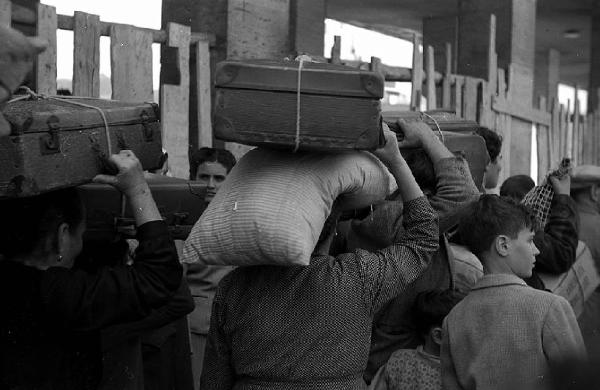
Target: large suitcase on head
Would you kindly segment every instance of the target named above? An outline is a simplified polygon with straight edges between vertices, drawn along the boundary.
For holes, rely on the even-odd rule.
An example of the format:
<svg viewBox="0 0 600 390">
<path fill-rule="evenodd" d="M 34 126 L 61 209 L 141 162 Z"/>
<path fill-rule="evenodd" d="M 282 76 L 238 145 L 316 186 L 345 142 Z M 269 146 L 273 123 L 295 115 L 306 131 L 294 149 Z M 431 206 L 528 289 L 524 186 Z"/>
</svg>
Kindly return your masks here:
<svg viewBox="0 0 600 390">
<path fill-rule="evenodd" d="M 225 61 L 218 64 L 216 72 L 215 135 L 222 140 L 258 146 L 305 150 L 333 150 L 356 149 L 373 150 L 383 145 L 384 140 L 381 128 L 380 101 L 383 95 L 384 79 L 377 73 L 334 64 L 303 62 L 301 71 L 299 61 L 279 61 L 255 60 L 251 61 Z"/>
<path fill-rule="evenodd" d="M 77 187 L 87 211 L 86 230 L 84 237 L 85 242 L 107 242 L 114 241 L 117 237 L 126 238 L 135 238 L 136 229 L 132 210 L 122 194 L 112 186 L 98 183 L 91 183 Z M 206 191 L 206 185 L 197 182 L 151 174 L 147 174 L 147 181 L 154 200 L 174 239 L 185 240 L 196 222 L 204 211 L 207 205 L 205 201 Z"/>
<path fill-rule="evenodd" d="M 13 197 L 30 196 L 55 189 L 72 186 L 88 182 L 96 175 L 105 171 L 109 142 L 113 153 L 123 149 L 131 149 L 139 159 L 144 169 L 157 169 L 160 165 L 162 153 L 160 124 L 158 120 L 158 105 L 151 103 L 130 103 L 117 101 L 94 99 L 69 99 L 72 103 L 50 99 L 22 100 L 7 104 L 1 112 L 11 125 L 11 135 L 0 138 L 0 197 Z M 108 125 L 108 138 L 103 117 L 97 109 L 72 104 L 81 103 L 101 109 Z"/>
</svg>

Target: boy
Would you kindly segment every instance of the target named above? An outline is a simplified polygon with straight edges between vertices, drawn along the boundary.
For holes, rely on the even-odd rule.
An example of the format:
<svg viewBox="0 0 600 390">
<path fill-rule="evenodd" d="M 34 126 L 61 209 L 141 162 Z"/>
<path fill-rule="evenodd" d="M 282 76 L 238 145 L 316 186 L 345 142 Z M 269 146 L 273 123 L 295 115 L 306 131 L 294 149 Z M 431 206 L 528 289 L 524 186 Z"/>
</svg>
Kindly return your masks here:
<svg viewBox="0 0 600 390">
<path fill-rule="evenodd" d="M 381 376 L 372 382 L 372 388 L 376 390 L 393 390 L 402 389 L 425 390 L 441 390 L 440 348 L 442 340 L 442 322 L 454 306 L 460 301 L 461 297 L 457 292 L 450 290 L 432 290 L 423 292 L 417 295 L 414 307 L 414 314 L 419 332 L 422 336 L 423 344 L 414 349 L 400 349 L 393 353 L 385 366 L 380 369 Z"/>
<path fill-rule="evenodd" d="M 533 242 L 532 217 L 527 208 L 510 200 L 493 195 L 483 195 L 479 200 L 468 207 L 459 225 L 459 231 L 467 246 L 482 262 L 484 269 L 484 276 L 473 288 L 468 296 L 453 309 L 444 321 L 444 335 L 441 352 L 442 370 L 442 382 L 445 389 L 484 389 L 532 388 L 543 384 L 549 368 L 568 360 L 585 359 L 586 352 L 573 310 L 565 299 L 559 296 L 527 286 L 523 279 L 530 277 L 538 250 Z"/>
</svg>

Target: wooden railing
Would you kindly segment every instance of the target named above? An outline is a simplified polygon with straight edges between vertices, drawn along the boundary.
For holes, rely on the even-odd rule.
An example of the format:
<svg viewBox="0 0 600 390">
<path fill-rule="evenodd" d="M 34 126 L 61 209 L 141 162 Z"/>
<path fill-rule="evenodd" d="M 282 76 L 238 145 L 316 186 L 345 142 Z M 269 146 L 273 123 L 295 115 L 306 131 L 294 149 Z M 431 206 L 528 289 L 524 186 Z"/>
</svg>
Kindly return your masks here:
<svg viewBox="0 0 600 390">
<path fill-rule="evenodd" d="M 209 46 L 215 40 L 213 35 L 191 33 L 190 27 L 169 22 L 165 30 L 155 30 L 128 25 L 101 21 L 99 16 L 82 12 L 75 12 L 74 16 L 58 15 L 54 7 L 38 3 L 36 11 L 12 4 L 9 0 L 0 0 L 0 22 L 10 26 L 11 22 L 34 26 L 38 36 L 48 39 L 49 47 L 37 57 L 35 68 L 36 89 L 39 94 L 55 95 L 57 87 L 57 29 L 73 31 L 73 77 L 72 92 L 74 96 L 99 97 L 100 85 L 100 36 L 110 37 L 112 99 L 145 102 L 153 99 L 152 43 L 161 43 L 161 71 L 163 75 L 176 75 L 171 77 L 161 77 L 160 92 L 161 122 L 164 148 L 168 152 L 170 169 L 174 176 L 185 178 L 189 177 L 189 102 L 190 88 L 197 88 L 198 104 L 198 137 L 202 146 L 210 146 L 212 142 L 210 87 Z M 190 86 L 189 68 L 190 48 L 196 52 L 196 81 Z"/>
<path fill-rule="evenodd" d="M 435 72 L 433 47 L 424 48 L 423 53 L 419 50 L 420 40 L 415 34 L 413 41 L 413 69 L 386 66 L 377 58 L 371 58 L 370 69 L 379 70 L 387 81 L 412 81 L 411 110 L 418 110 L 422 97 L 426 96 L 426 106 L 428 110 L 440 108 L 452 110 L 465 119 L 477 121 L 501 134 L 503 138 L 503 168 L 501 180 L 516 173 L 529 174 L 530 143 L 511 142 L 512 136 L 521 132 L 529 132 L 535 126 L 537 138 L 538 181 L 543 179 L 551 168 L 556 166 L 562 157 L 571 157 L 575 164 L 591 164 L 600 165 L 600 107 L 594 107 L 586 116 L 579 113 L 580 103 L 576 97 L 573 110 L 559 103 L 556 98 L 539 97 L 535 106 L 532 104 L 532 75 L 524 75 L 519 65 L 510 64 L 508 70 L 497 67 L 497 56 L 495 48 L 496 34 L 496 20 L 493 14 L 490 19 L 490 39 L 488 45 L 488 77 L 484 79 L 451 73 L 452 49 L 448 42 L 445 52 L 445 71 L 441 73 Z M 331 61 L 353 65 L 352 61 L 344 61 L 339 58 L 341 39 L 336 36 L 332 50 Z M 428 74 L 433 74 L 432 79 L 424 76 Z M 354 64 L 365 68 L 364 64 Z M 523 82 L 531 84 L 524 87 Z"/>
</svg>

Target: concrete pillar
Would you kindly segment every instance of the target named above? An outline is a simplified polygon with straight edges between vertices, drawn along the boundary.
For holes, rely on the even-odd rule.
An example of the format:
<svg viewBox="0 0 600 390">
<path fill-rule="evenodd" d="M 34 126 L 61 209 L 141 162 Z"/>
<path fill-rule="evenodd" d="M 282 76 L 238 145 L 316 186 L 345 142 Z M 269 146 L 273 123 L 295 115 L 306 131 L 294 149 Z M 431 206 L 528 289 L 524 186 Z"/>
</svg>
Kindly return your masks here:
<svg viewBox="0 0 600 390">
<path fill-rule="evenodd" d="M 599 97 L 597 92 L 600 87 L 600 1 L 595 1 L 595 3 L 591 18 L 590 53 L 591 51 L 589 84 L 588 91 L 588 110 L 591 111 L 596 109 L 600 105 Z"/>
<path fill-rule="evenodd" d="M 558 94 L 559 75 L 560 67 L 560 51 L 553 49 L 541 52 L 536 52 L 535 62 L 534 87 L 534 96 L 536 99 L 540 96 L 546 97 L 548 104 L 551 104 L 553 99 L 556 99 Z"/>
</svg>

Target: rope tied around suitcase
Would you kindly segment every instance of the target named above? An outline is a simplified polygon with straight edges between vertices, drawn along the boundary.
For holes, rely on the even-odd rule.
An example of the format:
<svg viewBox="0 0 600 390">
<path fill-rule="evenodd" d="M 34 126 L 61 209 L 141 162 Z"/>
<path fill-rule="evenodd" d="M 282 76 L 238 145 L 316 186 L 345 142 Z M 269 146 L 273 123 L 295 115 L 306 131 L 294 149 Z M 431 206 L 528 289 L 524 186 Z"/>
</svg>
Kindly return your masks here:
<svg viewBox="0 0 600 390">
<path fill-rule="evenodd" d="M 46 95 L 37 93 L 25 86 L 21 86 L 20 89 L 26 92 L 26 95 L 20 96 L 9 100 L 8 103 L 12 103 L 17 101 L 30 99 L 33 100 L 54 100 L 82 107 L 96 110 L 101 116 L 104 126 L 107 143 L 107 151 L 109 158 L 112 154 L 112 145 L 108 121 L 105 114 L 101 108 L 96 106 L 70 100 L 71 99 L 93 99 L 95 98 L 86 97 L 55 95 Z"/>
</svg>

